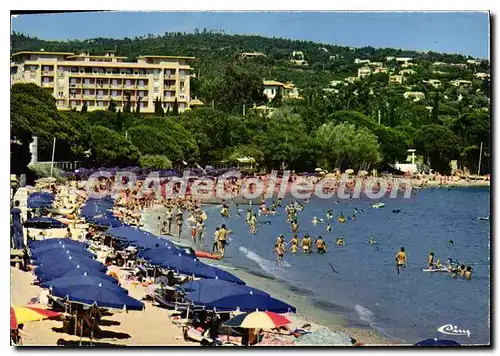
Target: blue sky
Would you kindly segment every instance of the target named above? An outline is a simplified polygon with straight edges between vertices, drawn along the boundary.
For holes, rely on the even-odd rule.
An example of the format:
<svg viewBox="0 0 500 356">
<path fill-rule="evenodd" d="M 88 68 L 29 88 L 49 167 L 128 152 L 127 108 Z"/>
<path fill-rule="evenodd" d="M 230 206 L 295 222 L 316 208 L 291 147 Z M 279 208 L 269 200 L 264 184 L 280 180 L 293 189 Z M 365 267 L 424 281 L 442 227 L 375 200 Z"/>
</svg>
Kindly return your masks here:
<svg viewBox="0 0 500 356">
<path fill-rule="evenodd" d="M 357 47 L 364 46 L 399 48 L 463 54 L 481 58 L 489 58 L 489 19 L 487 13 L 457 12 L 426 13 L 422 12 L 349 13 L 317 12 L 107 12 L 79 13 L 20 15 L 12 20 L 12 30 L 43 39 L 54 40 L 79 39 L 102 37 L 122 38 L 149 34 L 162 34 L 166 32 L 193 32 L 195 28 L 223 29 L 230 34 L 255 34 L 271 37 L 281 37 Z"/>
</svg>

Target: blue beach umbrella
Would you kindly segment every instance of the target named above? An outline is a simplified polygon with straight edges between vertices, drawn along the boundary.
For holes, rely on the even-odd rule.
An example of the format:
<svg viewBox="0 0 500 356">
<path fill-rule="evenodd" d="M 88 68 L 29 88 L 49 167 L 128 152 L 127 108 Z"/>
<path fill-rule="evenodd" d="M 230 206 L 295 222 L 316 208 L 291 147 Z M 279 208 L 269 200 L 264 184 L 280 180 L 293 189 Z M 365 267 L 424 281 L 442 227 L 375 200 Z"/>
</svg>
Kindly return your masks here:
<svg viewBox="0 0 500 356">
<path fill-rule="evenodd" d="M 102 277 L 107 275 L 89 275 L 85 273 L 77 276 L 75 275 L 67 275 L 47 281 L 42 282 L 41 286 L 45 288 L 59 288 L 79 286 L 97 285 L 102 284 L 103 287 L 110 288 L 114 288 L 118 287 L 118 282 L 111 277 L 112 280 Z"/>
<path fill-rule="evenodd" d="M 87 219 L 87 222 L 100 227 L 106 227 L 111 228 L 121 226 L 124 224 L 119 220 L 115 218 L 107 217 L 92 217 Z"/>
<path fill-rule="evenodd" d="M 112 289 L 108 289 L 101 285 L 97 286 L 86 286 L 62 288 L 53 288 L 52 294 L 60 298 L 66 299 L 72 302 L 80 303 L 88 305 L 93 305 L 97 307 L 132 310 L 143 310 L 145 305 L 141 302 L 125 294 Z"/>
<path fill-rule="evenodd" d="M 50 258 L 61 256 L 79 256 L 93 258 L 95 255 L 91 252 L 85 249 L 78 247 L 74 246 L 62 247 L 58 247 L 61 245 L 57 245 L 53 247 L 48 246 L 43 249 L 31 249 L 31 256 L 32 260 L 44 259 L 50 256 Z"/>
<path fill-rule="evenodd" d="M 413 346 L 422 346 L 426 347 L 435 346 L 459 346 L 461 345 L 457 342 L 452 340 L 439 339 L 435 338 L 433 339 L 431 338 L 420 341 Z"/>
<path fill-rule="evenodd" d="M 41 248 L 45 248 L 59 246 L 74 246 L 72 247 L 78 246 L 84 249 L 88 247 L 86 243 L 69 239 L 70 238 L 51 238 L 53 239 L 40 240 L 36 241 L 32 241 L 28 244 L 31 250 L 36 250 Z"/>
<path fill-rule="evenodd" d="M 205 306 L 209 308 L 213 308 L 217 311 L 233 311 L 237 310 L 245 312 L 258 311 L 269 311 L 277 313 L 296 313 L 296 308 L 284 302 L 270 296 L 246 293 L 248 294 L 241 294 L 228 296 L 207 302 Z"/>
<path fill-rule="evenodd" d="M 47 266 L 64 267 L 68 265 L 73 265 L 75 262 L 83 264 L 89 267 L 94 267 L 97 269 L 102 269 L 106 270 L 106 268 L 103 264 L 96 260 L 90 257 L 72 254 L 51 254 L 44 256 L 42 256 L 33 261 L 33 265 L 38 266 Z"/>
<path fill-rule="evenodd" d="M 36 218 L 31 218 L 26 220 L 24 224 L 25 227 L 30 228 L 50 229 L 51 228 L 66 228 L 67 226 L 66 224 L 60 221 L 53 218 L 47 217 L 34 217 Z"/>
<path fill-rule="evenodd" d="M 99 266 L 95 265 L 89 265 L 82 261 L 72 260 L 72 262 L 61 265 L 47 264 L 41 264 L 36 267 L 34 272 L 37 277 L 39 281 L 45 281 L 61 277 L 66 274 L 74 271 L 78 271 L 90 273 L 105 273 L 108 269 L 103 265 Z"/>
<path fill-rule="evenodd" d="M 168 269 L 174 270 L 187 275 L 193 275 L 199 277 L 215 279 L 220 279 L 240 284 L 245 284 L 244 281 L 230 273 L 215 267 L 207 265 L 192 257 L 181 254 L 176 255 L 170 256 L 165 260 L 157 259 L 150 259 L 151 264 L 152 263 Z"/>
<path fill-rule="evenodd" d="M 234 283 L 218 279 L 203 279 L 191 282 L 180 285 L 177 289 L 184 290 L 188 293 L 187 298 L 192 301 L 196 305 L 204 305 L 218 299 L 229 296 L 243 294 L 248 294 L 268 296 L 270 295 L 263 291 L 244 285 Z"/>
<path fill-rule="evenodd" d="M 78 266 L 80 267 L 70 269 L 69 271 L 63 271 L 59 273 L 56 277 L 52 278 L 48 278 L 43 279 L 44 282 L 48 282 L 57 279 L 65 277 L 78 278 L 84 275 L 90 276 L 94 276 L 112 283 L 116 284 L 117 280 L 109 275 L 105 274 L 105 272 L 101 270 L 96 270 L 88 267 L 84 265 Z"/>
</svg>

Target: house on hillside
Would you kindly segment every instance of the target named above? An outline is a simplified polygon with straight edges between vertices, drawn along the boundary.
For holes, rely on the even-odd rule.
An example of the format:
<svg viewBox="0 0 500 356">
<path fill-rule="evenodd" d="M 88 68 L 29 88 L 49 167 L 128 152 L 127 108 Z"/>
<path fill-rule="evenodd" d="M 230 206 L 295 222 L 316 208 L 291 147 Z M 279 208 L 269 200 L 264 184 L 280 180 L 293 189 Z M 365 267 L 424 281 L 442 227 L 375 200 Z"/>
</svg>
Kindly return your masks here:
<svg viewBox="0 0 500 356">
<path fill-rule="evenodd" d="M 467 68 L 467 64 L 463 63 L 451 63 L 450 66 L 458 68 L 466 69 Z"/>
<path fill-rule="evenodd" d="M 352 84 L 358 80 L 358 77 L 346 77 L 348 78 L 343 79 L 347 82 Z"/>
<path fill-rule="evenodd" d="M 244 52 L 241 54 L 241 58 L 245 58 L 260 57 L 267 57 L 264 53 L 260 52 Z"/>
<path fill-rule="evenodd" d="M 400 66 L 403 68 L 408 68 L 414 66 L 416 66 L 416 64 L 409 62 L 405 62 L 407 63 L 404 63 Z"/>
<path fill-rule="evenodd" d="M 481 62 L 477 60 L 472 59 L 468 59 L 470 60 L 467 60 L 467 64 L 476 65 L 477 65 L 481 64 Z"/>
<path fill-rule="evenodd" d="M 491 76 L 487 73 L 476 73 L 475 76 L 480 79 L 484 79 L 483 80 L 490 77 Z"/>
<path fill-rule="evenodd" d="M 370 60 L 368 59 L 362 59 L 356 58 L 354 61 L 355 64 L 369 64 L 370 62 Z"/>
<path fill-rule="evenodd" d="M 372 69 L 369 67 L 363 67 L 358 69 L 358 78 L 364 78 L 371 75 L 372 73 Z"/>
<path fill-rule="evenodd" d="M 381 62 L 372 62 L 368 63 L 370 65 L 368 66 L 375 67 L 382 67 L 383 65 L 383 63 Z"/>
<path fill-rule="evenodd" d="M 399 74 L 404 76 L 408 75 L 412 75 L 416 73 L 416 71 L 411 69 L 404 69 L 399 72 Z"/>
<path fill-rule="evenodd" d="M 413 99 L 414 102 L 421 101 L 419 100 L 425 99 L 425 94 L 421 92 L 413 92 L 408 91 L 407 93 L 406 91 L 403 95 L 405 99 Z"/>
<path fill-rule="evenodd" d="M 196 98 L 195 98 L 190 101 L 190 108 L 196 108 L 205 106 L 205 103 L 200 100 Z"/>
<path fill-rule="evenodd" d="M 441 81 L 436 79 L 429 79 L 428 81 L 424 80 L 423 79 L 423 83 L 426 83 L 434 87 L 435 88 L 437 88 L 441 86 Z"/>
<path fill-rule="evenodd" d="M 382 67 L 378 67 L 373 70 L 373 73 L 388 73 L 388 68 L 384 67 L 380 66 Z"/>
<path fill-rule="evenodd" d="M 275 98 L 279 91 L 283 99 L 300 99 L 299 95 L 298 90 L 294 84 L 290 82 L 284 83 L 272 80 L 264 80 L 264 94 L 268 99 L 269 101 Z"/>
<path fill-rule="evenodd" d="M 290 62 L 296 65 L 303 66 L 307 66 L 308 64 L 308 63 L 305 59 L 304 53 L 301 51 L 293 51 L 292 53 L 292 57 L 290 60 Z"/>
<path fill-rule="evenodd" d="M 450 81 L 450 85 L 451 83 L 453 86 L 466 88 L 472 86 L 472 82 L 468 80 L 452 80 L 454 81 Z"/>
<path fill-rule="evenodd" d="M 395 58 L 396 62 L 400 62 L 405 63 L 412 61 L 412 58 L 410 57 L 397 57 Z"/>
<path fill-rule="evenodd" d="M 395 57 L 393 56 L 387 56 L 386 59 L 387 62 L 394 61 L 395 59 Z"/>
<path fill-rule="evenodd" d="M 389 78 L 389 83 L 392 84 L 397 84 L 401 85 L 403 82 L 403 76 L 401 75 L 391 75 Z"/>
</svg>

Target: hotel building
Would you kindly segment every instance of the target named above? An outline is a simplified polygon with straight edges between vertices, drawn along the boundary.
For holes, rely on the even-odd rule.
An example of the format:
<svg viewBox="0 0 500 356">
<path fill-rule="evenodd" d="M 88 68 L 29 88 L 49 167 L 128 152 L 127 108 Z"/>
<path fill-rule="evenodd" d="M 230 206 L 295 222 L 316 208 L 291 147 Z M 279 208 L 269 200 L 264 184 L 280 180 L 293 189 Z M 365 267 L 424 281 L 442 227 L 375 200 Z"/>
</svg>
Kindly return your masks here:
<svg viewBox="0 0 500 356">
<path fill-rule="evenodd" d="M 130 99 L 132 111 L 136 108 L 138 99 L 141 112 L 148 113 L 154 113 L 154 104 L 157 97 L 161 100 L 163 108 L 172 110 L 173 104 L 176 98 L 180 113 L 190 107 L 190 63 L 195 57 L 143 55 L 138 57 L 137 62 L 125 62 L 126 57 L 115 56 L 115 52 L 108 52 L 103 55 L 92 55 L 88 52 L 73 53 L 61 52 L 46 52 L 42 50 L 38 52 L 25 51 L 12 54 L 11 67 L 11 84 L 20 83 L 33 83 L 50 91 L 56 99 L 57 108 L 63 110 L 80 109 L 85 102 L 89 111 L 96 110 L 106 110 L 112 99 L 116 104 L 117 109 L 123 109 L 124 104 Z"/>
</svg>

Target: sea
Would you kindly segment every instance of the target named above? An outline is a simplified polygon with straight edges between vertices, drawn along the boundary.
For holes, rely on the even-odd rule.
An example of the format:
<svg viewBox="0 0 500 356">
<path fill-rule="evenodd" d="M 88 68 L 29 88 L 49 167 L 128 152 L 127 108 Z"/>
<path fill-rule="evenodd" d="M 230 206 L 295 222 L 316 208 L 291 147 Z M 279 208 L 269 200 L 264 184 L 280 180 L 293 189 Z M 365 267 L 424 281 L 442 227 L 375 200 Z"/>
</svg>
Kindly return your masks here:
<svg viewBox="0 0 500 356">
<path fill-rule="evenodd" d="M 256 211 L 258 206 L 239 205 L 241 216 L 237 216 L 237 205 L 231 205 L 231 219 L 224 219 L 220 214 L 221 205 L 208 205 L 203 208 L 207 212 L 205 247 L 210 251 L 215 228 L 223 224 L 232 231 L 230 243 L 221 264 L 229 269 L 242 270 L 265 281 L 271 295 L 278 297 L 286 290 L 287 294 L 301 297 L 295 306 L 299 312 L 303 309 L 321 318 L 324 324 L 328 324 L 328 315 L 341 315 L 347 326 L 373 329 L 387 338 L 404 343 L 414 343 L 427 338 L 451 339 L 463 344 L 490 344 L 490 220 L 478 220 L 478 217 L 490 216 L 490 187 L 438 187 L 418 190 L 411 198 L 383 198 L 375 201 L 365 198 L 342 200 L 312 198 L 298 214 L 299 237 L 308 232 L 312 237 L 322 236 L 328 246 L 328 254 L 285 253 L 285 263 L 280 267 L 273 250 L 278 235 L 283 234 L 288 242 L 292 237 L 290 226 L 287 222 L 284 208 L 279 209 L 278 215 L 258 217 L 259 224 L 256 235 L 250 235 L 248 226 L 245 222 L 245 209 L 252 208 Z M 473 279 L 453 278 L 447 273 L 424 272 L 430 250 L 445 266 L 449 257 L 473 268 Z M 394 259 L 401 246 L 406 248 L 409 264 L 397 274 Z M 327 209 L 332 209 L 336 218 L 341 213 L 351 218 L 345 223 L 331 222 L 332 232 L 326 231 Z M 162 210 L 146 213 L 145 227 L 153 232 L 156 228 L 157 220 Z M 465 331 L 459 334 L 451 335 L 442 333 L 443 327 Z M 189 230 L 181 235 L 181 242 L 189 244 L 191 240 Z M 338 237 L 343 237 L 346 245 L 338 246 L 334 243 Z M 384 202 L 385 208 L 371 208 L 374 202 Z M 316 225 L 312 223 L 314 216 L 325 221 Z M 370 236 L 374 237 L 376 245 L 369 245 Z M 356 208 L 356 220 L 351 219 Z"/>
</svg>

